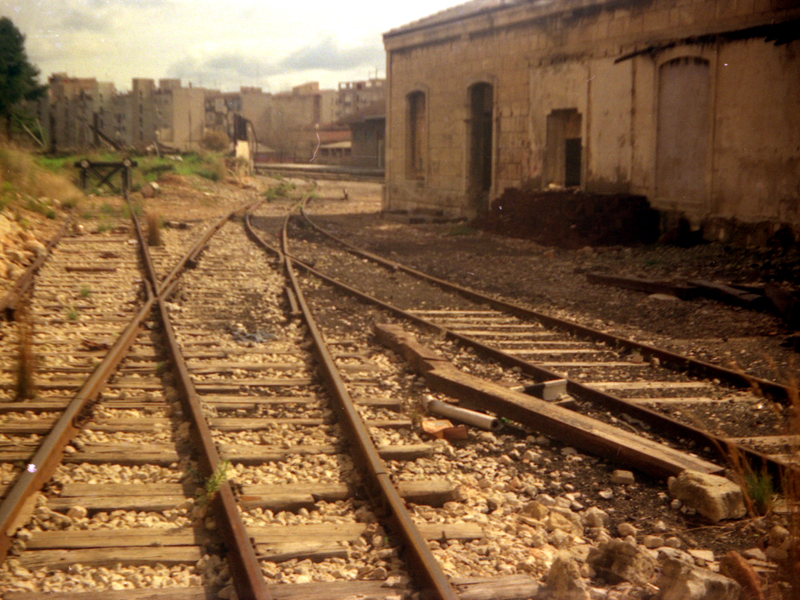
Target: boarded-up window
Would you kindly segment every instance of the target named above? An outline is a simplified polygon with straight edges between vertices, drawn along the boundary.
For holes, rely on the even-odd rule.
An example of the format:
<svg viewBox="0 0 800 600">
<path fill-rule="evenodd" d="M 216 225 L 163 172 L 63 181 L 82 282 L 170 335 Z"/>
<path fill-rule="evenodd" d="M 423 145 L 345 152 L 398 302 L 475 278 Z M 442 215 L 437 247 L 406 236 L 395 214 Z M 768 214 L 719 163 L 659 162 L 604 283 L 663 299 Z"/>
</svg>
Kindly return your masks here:
<svg viewBox="0 0 800 600">
<path fill-rule="evenodd" d="M 709 62 L 698 57 L 686 57 L 673 60 L 662 65 L 659 72 L 657 149 L 656 154 L 656 194 L 659 199 L 680 206 L 704 204 L 706 196 L 707 149 L 709 136 L 709 99 L 710 85 Z"/>
<path fill-rule="evenodd" d="M 424 177 L 426 154 L 425 150 L 426 140 L 426 98 L 424 92 L 414 92 L 408 95 L 408 107 L 406 165 L 406 173 L 408 178 L 420 179 Z"/>
</svg>

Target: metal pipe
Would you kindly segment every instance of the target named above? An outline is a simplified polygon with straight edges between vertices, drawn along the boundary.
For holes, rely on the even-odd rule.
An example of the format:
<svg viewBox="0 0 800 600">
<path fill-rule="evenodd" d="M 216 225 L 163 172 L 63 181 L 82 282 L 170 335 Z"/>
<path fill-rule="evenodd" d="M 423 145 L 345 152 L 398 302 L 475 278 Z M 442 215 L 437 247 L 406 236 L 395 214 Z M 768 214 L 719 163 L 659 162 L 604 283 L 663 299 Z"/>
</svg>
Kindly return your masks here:
<svg viewBox="0 0 800 600">
<path fill-rule="evenodd" d="M 502 421 L 495 417 L 435 400 L 431 400 L 427 404 L 428 411 L 445 417 L 451 418 L 482 429 L 492 431 L 499 431 L 503 426 Z"/>
</svg>

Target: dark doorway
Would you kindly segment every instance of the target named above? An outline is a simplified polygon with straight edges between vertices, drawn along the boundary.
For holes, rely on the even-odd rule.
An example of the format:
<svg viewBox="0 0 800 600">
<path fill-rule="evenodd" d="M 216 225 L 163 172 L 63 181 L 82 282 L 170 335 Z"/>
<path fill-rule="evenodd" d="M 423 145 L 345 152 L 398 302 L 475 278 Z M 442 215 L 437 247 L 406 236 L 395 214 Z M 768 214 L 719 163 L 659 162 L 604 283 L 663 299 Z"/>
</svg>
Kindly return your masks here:
<svg viewBox="0 0 800 600">
<path fill-rule="evenodd" d="M 553 110 L 547 117 L 547 135 L 545 159 L 545 167 L 546 183 L 564 187 L 581 186 L 582 158 L 581 116 L 576 109 Z"/>
<path fill-rule="evenodd" d="M 579 186 L 581 175 L 581 138 L 569 138 L 565 140 L 565 179 L 564 183 L 565 187 Z"/>
<path fill-rule="evenodd" d="M 486 83 L 479 83 L 469 87 L 470 110 L 469 125 L 470 150 L 468 172 L 468 194 L 473 205 L 480 213 L 488 209 L 488 198 L 492 185 L 492 151 L 493 129 L 493 85 Z"/>
</svg>

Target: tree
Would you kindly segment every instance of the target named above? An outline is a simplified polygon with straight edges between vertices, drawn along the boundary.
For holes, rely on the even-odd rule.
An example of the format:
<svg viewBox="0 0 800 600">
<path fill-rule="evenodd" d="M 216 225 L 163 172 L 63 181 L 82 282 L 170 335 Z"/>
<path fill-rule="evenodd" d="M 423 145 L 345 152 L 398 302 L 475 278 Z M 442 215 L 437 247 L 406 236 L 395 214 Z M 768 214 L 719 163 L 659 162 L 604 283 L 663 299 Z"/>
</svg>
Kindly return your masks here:
<svg viewBox="0 0 800 600">
<path fill-rule="evenodd" d="M 37 80 L 40 71 L 29 63 L 24 47 L 25 37 L 15 26 L 9 18 L 3 16 L 0 20 L 0 117 L 5 118 L 7 134 L 10 138 L 12 119 L 17 111 L 22 100 L 35 100 L 42 96 L 46 90 L 46 86 L 40 85 Z"/>
</svg>

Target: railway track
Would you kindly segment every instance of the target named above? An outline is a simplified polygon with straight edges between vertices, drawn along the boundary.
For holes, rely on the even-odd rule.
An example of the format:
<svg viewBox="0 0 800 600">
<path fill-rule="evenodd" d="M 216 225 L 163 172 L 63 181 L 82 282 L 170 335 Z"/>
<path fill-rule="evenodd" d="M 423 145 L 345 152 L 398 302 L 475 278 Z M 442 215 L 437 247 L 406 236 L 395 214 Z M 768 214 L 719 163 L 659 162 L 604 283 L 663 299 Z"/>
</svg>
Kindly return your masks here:
<svg viewBox="0 0 800 600">
<path fill-rule="evenodd" d="M 797 469 L 797 440 L 785 430 L 789 419 L 791 389 L 771 382 L 569 322 L 457 286 L 355 248 L 314 225 L 314 234 L 297 227 L 306 244 L 298 246 L 298 256 L 319 276 L 327 274 L 362 292 L 378 290 L 373 296 L 397 314 L 443 333 L 463 346 L 474 348 L 521 376 L 505 375 L 505 385 L 543 395 L 536 385 L 550 381 L 547 400 L 635 432 L 647 438 L 656 438 L 678 448 L 688 448 L 726 465 L 731 453 L 748 457 L 757 468 L 765 464 L 777 478 L 784 469 Z M 681 464 L 669 466 L 633 458 L 634 466 L 658 475 L 675 475 Z M 453 347 L 442 349 L 457 365 L 472 363 L 472 356 L 464 356 L 462 351 Z M 440 305 L 420 308 L 420 298 L 433 298 Z M 572 443 L 581 434 L 570 428 L 565 434 Z M 536 428 L 538 416 L 534 413 L 523 422 Z M 390 286 L 374 283 L 389 278 Z"/>
<path fill-rule="evenodd" d="M 136 250 L 144 245 L 125 236 L 67 242 L 76 252 L 58 250 L 37 281 L 29 315 L 37 332 L 42 323 L 71 324 L 74 319 L 48 316 L 55 306 L 47 287 L 59 294 L 77 284 L 64 281 L 64 271 L 81 274 L 95 302 L 108 293 L 102 312 L 82 303 L 87 330 L 53 333 L 71 342 L 54 353 L 87 363 L 69 367 L 70 385 L 52 381 L 60 366 L 41 365 L 36 400 L 14 400 L 7 380 L 5 435 L 10 443 L 1 456 L 6 487 L 1 511 L 7 556 L 0 575 L 5 597 L 22 600 L 48 592 L 53 599 L 101 589 L 121 599 L 161 593 L 170 598 L 221 597 L 288 598 L 409 597 L 419 589 L 440 598 L 474 597 L 487 587 L 502 586 L 509 598 L 530 594 L 538 585 L 530 576 L 461 580 L 459 595 L 429 551 L 428 543 L 481 542 L 485 534 L 476 524 L 433 519 L 415 524 L 404 504 L 441 506 L 458 500 L 458 489 L 448 481 L 423 479 L 394 486 L 382 461 L 406 462 L 433 455 L 435 449 L 411 432 L 411 421 L 397 414 L 398 400 L 379 392 L 378 367 L 348 339 L 332 340 L 310 352 L 308 333 L 314 323 L 286 315 L 285 280 L 236 223 L 224 218 L 206 230 L 216 233 L 207 246 L 192 245 L 181 260 L 195 267 L 179 277 L 167 260 L 145 260 L 157 299 L 149 288 L 146 303 Z M 38 340 L 32 354 L 44 356 L 53 339 Z M 114 341 L 119 331 L 128 331 L 127 350 Z M 99 258 L 118 260 L 112 267 L 97 268 Z M 100 370 L 109 381 L 88 385 Z M 328 371 L 320 375 L 318 362 L 330 362 Z M 39 395 L 52 390 L 62 392 L 62 397 Z M 62 265 L 60 254 L 75 254 Z M 100 256 L 86 251 L 98 244 Z M 87 273 L 106 275 L 89 281 Z M 368 430 L 381 446 L 373 447 Z M 302 306 L 302 292 L 292 293 Z M 200 243 L 208 236 L 191 236 Z"/>
<path fill-rule="evenodd" d="M 145 241 L 118 234 L 93 240 L 65 240 L 41 269 L 28 312 L 40 365 L 35 399 L 14 401 L 16 345 L 7 344 L 0 462 L 4 563 L 0 569 L 0 589 L 12 600 L 30 600 L 47 590 L 52 598 L 435 598 L 527 598 L 540 593 L 557 550 L 578 548 L 608 536 L 609 517 L 572 486 L 577 471 L 597 463 L 551 446 L 553 436 L 661 477 L 687 468 L 720 473 L 716 443 L 736 441 L 745 455 L 783 470 L 792 465 L 791 442 L 774 440 L 778 424 L 765 417 L 748 424 L 761 439 L 733 440 L 726 422 L 705 411 L 723 403 L 749 417 L 765 398 L 736 386 L 752 381 L 697 362 L 690 374 L 665 366 L 687 360 L 658 349 L 600 335 L 463 290 L 448 295 L 395 264 L 376 267 L 372 256 L 357 258 L 324 242 L 300 223 L 289 225 L 296 238 L 277 249 L 284 206 L 276 204 L 165 232 L 166 245 L 140 257 Z M 421 435 L 419 425 L 429 401 L 461 396 L 463 404 L 498 413 L 509 431 L 475 433 L 469 442 L 452 444 Z M 351 287 L 384 289 L 381 308 L 367 308 L 327 286 L 326 274 L 349 281 Z M 546 466 L 558 452 L 568 464 L 557 478 Z M 779 402 L 784 389 L 762 380 L 761 389 Z M 6 343 L 17 338 L 24 327 L 4 323 Z M 700 417 L 712 430 L 695 427 Z M 521 436 L 513 422 L 530 429 Z"/>
</svg>

